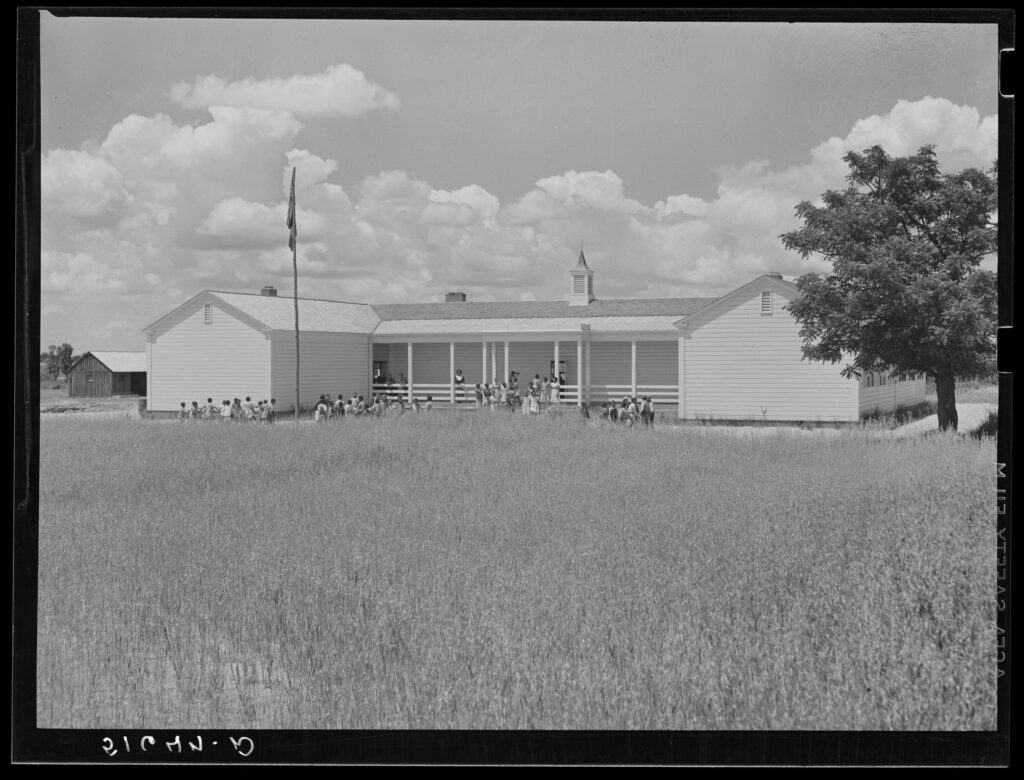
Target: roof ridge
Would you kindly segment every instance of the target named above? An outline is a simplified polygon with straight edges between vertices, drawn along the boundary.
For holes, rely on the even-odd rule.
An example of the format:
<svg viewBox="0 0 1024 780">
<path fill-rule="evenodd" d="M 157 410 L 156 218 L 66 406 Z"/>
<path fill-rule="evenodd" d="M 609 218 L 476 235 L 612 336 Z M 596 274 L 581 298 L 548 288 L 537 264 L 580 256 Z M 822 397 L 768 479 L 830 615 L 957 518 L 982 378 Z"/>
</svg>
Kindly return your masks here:
<svg viewBox="0 0 1024 780">
<path fill-rule="evenodd" d="M 276 295 L 272 296 L 264 295 L 262 293 L 240 292 L 216 290 L 205 290 L 210 293 L 222 295 L 237 295 L 289 301 L 294 301 L 294 298 L 290 296 L 280 296 Z M 314 298 L 299 296 L 297 300 L 304 301 L 302 300 L 318 302 L 339 303 L 351 305 L 368 306 L 374 305 L 364 302 L 342 301 L 343 300 Z"/>
</svg>

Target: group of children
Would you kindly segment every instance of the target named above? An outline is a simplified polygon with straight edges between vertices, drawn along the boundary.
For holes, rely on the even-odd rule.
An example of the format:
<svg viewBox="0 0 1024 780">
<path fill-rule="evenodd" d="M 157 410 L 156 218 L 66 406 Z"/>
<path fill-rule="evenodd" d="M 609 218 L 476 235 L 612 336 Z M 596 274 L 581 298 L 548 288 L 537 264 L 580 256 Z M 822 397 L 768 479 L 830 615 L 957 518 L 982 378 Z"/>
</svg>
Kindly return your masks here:
<svg viewBox="0 0 1024 780">
<path fill-rule="evenodd" d="M 354 394 L 346 400 L 340 393 L 333 401 L 329 394 L 321 395 L 314 407 L 312 415 L 315 422 L 325 422 L 349 416 L 370 416 L 375 417 L 400 415 L 407 409 L 401 400 L 387 393 L 375 394 L 368 404 L 362 395 Z M 418 399 L 413 399 L 410 407 L 413 411 L 432 410 L 432 396 L 428 396 L 426 402 L 421 405 Z"/>
<path fill-rule="evenodd" d="M 538 373 L 521 390 L 519 382 L 520 373 L 513 371 L 506 382 L 478 383 L 469 391 L 477 408 L 489 408 L 492 412 L 498 408 L 521 409 L 524 414 L 539 414 L 542 408 L 561 402 L 561 390 L 565 383 L 564 375 L 542 378 Z M 456 371 L 454 379 L 457 400 L 467 398 L 467 388 L 461 369 Z"/>
<path fill-rule="evenodd" d="M 624 397 L 618 405 L 614 401 L 602 403 L 600 419 L 624 424 L 631 426 L 638 423 L 647 426 L 652 427 L 654 423 L 655 407 L 653 399 L 649 396 L 637 397 Z"/>
<path fill-rule="evenodd" d="M 472 390 L 476 408 L 520 410 L 526 415 L 539 415 L 543 409 L 559 405 L 564 377 L 541 378 L 538 373 L 520 392 L 519 372 L 511 372 L 508 381 L 499 384 L 477 383 Z M 352 394 L 347 400 L 339 393 L 334 400 L 329 394 L 321 394 L 312 412 L 312 418 L 317 423 L 349 417 L 376 417 L 400 415 L 408 409 L 415 412 L 433 410 L 433 398 L 428 394 L 425 403 L 414 397 L 407 407 L 401 398 L 389 393 L 376 394 L 368 404 L 362 395 Z M 254 402 L 247 396 L 243 403 L 240 399 L 224 400 L 218 407 L 210 397 L 202 407 L 194 400 L 189 407 L 184 401 L 177 415 L 180 422 L 200 420 L 275 423 L 275 399 Z M 629 425 L 640 424 L 653 427 L 655 413 L 654 400 L 649 396 L 627 397 L 618 402 L 606 402 L 601 405 L 600 419 Z M 590 419 L 589 405 L 582 403 L 579 410 L 584 418 Z M 456 389 L 461 388 L 465 399 L 465 383 L 456 381 Z M 460 370 L 456 375 L 456 380 L 462 376 Z"/>
<path fill-rule="evenodd" d="M 190 422 L 199 420 L 206 421 L 256 422 L 262 424 L 273 424 L 275 420 L 275 409 L 276 399 L 262 400 L 255 402 L 248 395 L 244 401 L 238 398 L 230 400 L 225 399 L 219 406 L 214 403 L 212 398 L 208 398 L 205 404 L 201 406 L 194 400 L 189 407 L 185 402 L 181 402 L 177 417 L 180 422 Z"/>
</svg>

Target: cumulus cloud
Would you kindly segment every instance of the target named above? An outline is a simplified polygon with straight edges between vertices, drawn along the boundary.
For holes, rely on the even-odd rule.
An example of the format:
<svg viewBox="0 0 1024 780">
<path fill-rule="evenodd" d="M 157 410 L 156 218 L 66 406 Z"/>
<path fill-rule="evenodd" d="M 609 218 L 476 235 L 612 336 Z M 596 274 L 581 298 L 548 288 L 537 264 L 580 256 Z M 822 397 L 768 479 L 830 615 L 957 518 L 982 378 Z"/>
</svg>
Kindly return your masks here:
<svg viewBox="0 0 1024 780">
<path fill-rule="evenodd" d="M 257 80 L 251 78 L 230 82 L 213 75 L 198 78 L 191 83 L 181 82 L 170 87 L 168 96 L 176 104 L 187 109 L 196 109 L 227 106 L 285 111 L 300 117 L 358 117 L 375 110 L 395 110 L 399 105 L 398 97 L 382 87 L 369 81 L 365 74 L 347 64 L 337 64 L 326 69 L 323 73 Z"/>
<path fill-rule="evenodd" d="M 43 252 L 41 288 L 44 293 L 56 293 L 71 292 L 77 294 L 101 292 L 112 293 L 124 291 L 127 285 L 110 267 L 96 260 L 89 253 L 65 253 Z"/>
<path fill-rule="evenodd" d="M 202 288 L 256 290 L 266 284 L 291 289 L 292 269 L 285 219 L 292 167 L 296 172 L 300 291 L 311 296 L 373 302 L 441 300 L 448 289 L 462 289 L 475 300 L 561 299 L 582 240 L 599 297 L 719 295 L 768 270 L 794 276 L 823 266 L 784 250 L 777 236 L 796 227 L 795 205 L 845 185 L 844 153 L 878 143 L 894 154 L 907 154 L 934 143 L 943 170 L 990 165 L 996 150 L 996 121 L 969 108 L 932 98 L 896 104 L 890 112 L 858 121 L 845 136 L 822 140 L 799 165 L 777 167 L 765 159 L 717 169 L 718 190 L 702 199 L 681 191 L 648 205 L 627 196 L 627 185 L 615 171 L 566 171 L 543 177 L 519 197 L 502 204 L 482 183 L 441 190 L 406 170 L 384 170 L 343 188 L 334 178 L 340 168 L 335 160 L 295 145 L 302 127 L 294 115 L 278 107 L 214 107 L 204 123 L 179 125 L 164 115 L 125 117 L 95 149 L 50 151 L 43 159 L 43 288 L 47 306 L 62 306 L 61 319 L 78 317 L 89 302 L 103 310 L 127 300 L 117 317 L 139 329 Z"/>
<path fill-rule="evenodd" d="M 84 151 L 57 149 L 44 155 L 41 176 L 41 204 L 46 211 L 63 213 L 71 217 L 89 220 L 100 220 L 105 217 L 117 217 L 134 198 L 126 187 L 122 173 L 108 160 Z"/>
</svg>

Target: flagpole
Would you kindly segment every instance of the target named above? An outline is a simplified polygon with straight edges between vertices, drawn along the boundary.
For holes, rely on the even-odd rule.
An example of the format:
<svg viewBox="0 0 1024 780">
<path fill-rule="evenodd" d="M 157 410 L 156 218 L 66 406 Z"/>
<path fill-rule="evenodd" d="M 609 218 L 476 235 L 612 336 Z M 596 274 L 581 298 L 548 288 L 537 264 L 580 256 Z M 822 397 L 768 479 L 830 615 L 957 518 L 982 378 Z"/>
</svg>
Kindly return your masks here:
<svg viewBox="0 0 1024 780">
<path fill-rule="evenodd" d="M 295 206 L 295 180 L 296 170 L 293 166 L 293 172 L 291 184 L 288 220 L 288 226 L 290 230 L 289 243 L 293 252 L 293 297 L 295 316 L 296 370 L 295 380 L 296 386 L 295 413 L 295 421 L 298 422 L 300 417 L 300 373 L 299 312 L 297 292 L 297 236 Z"/>
<path fill-rule="evenodd" d="M 294 290 L 293 296 L 295 313 L 295 331 L 296 353 L 296 394 L 295 417 L 296 421 L 299 421 L 300 377 L 300 357 L 299 334 L 299 316 L 297 292 L 297 241 L 293 245 L 293 264 L 294 282 L 293 286 Z"/>
</svg>

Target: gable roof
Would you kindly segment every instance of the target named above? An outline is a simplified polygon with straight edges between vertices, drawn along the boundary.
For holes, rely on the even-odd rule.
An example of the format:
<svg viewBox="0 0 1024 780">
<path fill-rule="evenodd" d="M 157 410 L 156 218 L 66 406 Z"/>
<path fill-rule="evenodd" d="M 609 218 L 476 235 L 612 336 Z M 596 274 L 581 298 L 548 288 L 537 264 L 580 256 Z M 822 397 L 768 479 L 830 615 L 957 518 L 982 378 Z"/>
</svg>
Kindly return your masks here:
<svg viewBox="0 0 1024 780">
<path fill-rule="evenodd" d="M 797 285 L 772 274 L 763 274 L 718 299 L 709 299 L 707 304 L 687 314 L 676 322 L 676 326 L 685 326 L 687 321 L 695 318 L 709 309 L 734 298 L 739 297 L 747 293 L 751 287 L 762 286 L 766 283 L 773 285 L 792 298 L 798 296 L 798 289 Z"/>
<path fill-rule="evenodd" d="M 315 299 L 298 298 L 300 330 L 307 331 L 354 333 L 371 333 L 380 320 L 372 308 L 367 304 Z M 295 326 L 295 306 L 292 298 L 248 293 L 210 292 L 220 300 L 261 323 L 270 330 L 293 330 Z"/>
<path fill-rule="evenodd" d="M 143 329 L 147 333 L 154 333 L 161 324 L 176 314 L 190 307 L 215 300 L 220 302 L 228 312 L 242 320 L 252 327 L 261 330 L 295 330 L 295 304 L 292 298 L 249 293 L 238 293 L 206 290 L 198 294 Z M 300 330 L 310 332 L 371 333 L 379 320 L 371 307 L 366 304 L 316 299 L 298 298 Z"/>
<path fill-rule="evenodd" d="M 114 373 L 134 373 L 147 371 L 147 352 L 110 351 L 86 352 L 75 364 L 90 355 L 101 363 Z"/>
</svg>

